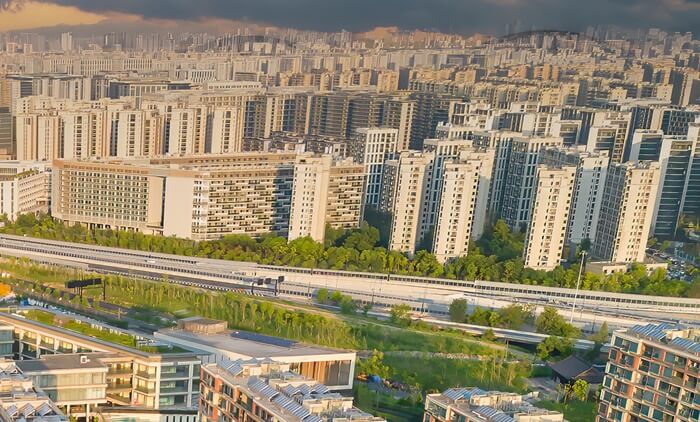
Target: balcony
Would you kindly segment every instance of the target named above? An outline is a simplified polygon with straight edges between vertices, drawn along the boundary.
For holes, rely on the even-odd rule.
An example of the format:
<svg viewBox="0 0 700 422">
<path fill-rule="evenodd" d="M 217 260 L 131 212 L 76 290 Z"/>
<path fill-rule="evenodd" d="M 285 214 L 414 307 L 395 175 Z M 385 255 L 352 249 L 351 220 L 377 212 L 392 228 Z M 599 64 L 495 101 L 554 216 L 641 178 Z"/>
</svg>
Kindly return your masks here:
<svg viewBox="0 0 700 422">
<path fill-rule="evenodd" d="M 144 386 L 140 385 L 142 386 L 136 386 L 135 389 L 137 391 L 145 394 L 149 394 L 150 395 L 155 394 L 156 390 L 155 387 L 150 387 Z"/>
<path fill-rule="evenodd" d="M 160 392 L 162 394 L 188 393 L 188 388 L 184 386 L 176 386 L 174 387 L 161 387 Z"/>
</svg>

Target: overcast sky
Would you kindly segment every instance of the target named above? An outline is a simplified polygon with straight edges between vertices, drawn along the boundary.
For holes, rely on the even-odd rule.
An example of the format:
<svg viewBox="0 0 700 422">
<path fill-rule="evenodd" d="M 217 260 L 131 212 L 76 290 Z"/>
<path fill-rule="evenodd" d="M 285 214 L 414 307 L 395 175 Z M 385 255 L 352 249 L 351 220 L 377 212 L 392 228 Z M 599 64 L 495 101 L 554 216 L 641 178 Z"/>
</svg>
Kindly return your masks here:
<svg viewBox="0 0 700 422">
<path fill-rule="evenodd" d="M 660 27 L 668 30 L 700 32 L 700 0 L 0 0 L 0 4 L 11 9 L 0 12 L 7 19 L 11 13 L 19 25 L 23 19 L 30 19 L 32 9 L 51 8 L 52 24 L 74 24 L 77 16 L 109 16 L 114 14 L 139 16 L 148 19 L 206 20 L 210 18 L 244 20 L 293 28 L 328 31 L 346 30 L 363 31 L 379 26 L 397 26 L 407 29 L 433 29 L 468 34 L 476 32 L 503 33 L 507 24 L 518 24 L 518 29 L 550 29 L 583 30 L 589 25 L 610 24 L 630 28 Z M 24 4 L 24 12 L 16 6 L 20 3 Z"/>
</svg>

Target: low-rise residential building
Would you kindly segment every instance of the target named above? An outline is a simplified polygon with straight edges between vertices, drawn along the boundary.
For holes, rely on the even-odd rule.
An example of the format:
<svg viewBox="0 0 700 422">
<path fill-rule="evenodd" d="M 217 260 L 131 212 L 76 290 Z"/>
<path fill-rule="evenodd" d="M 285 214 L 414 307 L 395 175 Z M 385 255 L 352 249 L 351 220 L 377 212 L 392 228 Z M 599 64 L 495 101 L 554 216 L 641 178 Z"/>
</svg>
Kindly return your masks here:
<svg viewBox="0 0 700 422">
<path fill-rule="evenodd" d="M 21 361 L 30 360 L 41 363 L 27 363 L 34 377 L 43 377 L 42 367 L 50 377 L 52 370 L 65 367 L 70 363 L 75 364 L 75 373 L 80 372 L 82 358 L 74 356 L 78 354 L 86 355 L 90 365 L 106 366 L 106 402 L 114 406 L 130 406 L 154 409 L 189 408 L 196 406 L 198 392 L 200 359 L 196 353 L 182 348 L 158 342 L 153 338 L 120 329 L 89 319 L 43 310 L 22 310 L 15 314 L 0 313 L 0 325 L 12 328 L 14 335 L 13 349 L 14 359 Z M 54 358 L 58 355 L 71 355 L 75 357 Z"/>
<path fill-rule="evenodd" d="M 358 422 L 386 422 L 383 418 L 373 416 L 353 406 L 353 399 L 330 391 L 327 386 L 290 371 L 290 364 L 267 360 L 250 360 L 223 361 L 216 364 L 210 364 L 202 366 L 202 378 L 199 411 L 199 420 L 203 422 L 259 420 L 286 422 L 343 422 L 352 420 Z"/>
<path fill-rule="evenodd" d="M 35 386 L 31 378 L 23 374 L 12 361 L 0 362 L 0 422 L 67 422 L 68 418 L 47 395 L 45 392 Z"/>
<path fill-rule="evenodd" d="M 50 168 L 46 163 L 34 162 L 4 161 L 0 163 L 0 213 L 6 216 L 9 220 L 14 221 L 19 215 L 27 213 L 45 213 L 49 212 L 50 192 Z"/>
<path fill-rule="evenodd" d="M 338 390 L 351 389 L 354 376 L 356 355 L 354 351 L 339 350 L 304 344 L 294 341 L 248 332 L 227 329 L 224 322 L 194 317 L 179 321 L 177 328 L 161 330 L 154 334 L 155 338 L 169 344 L 178 345 L 184 348 L 200 351 L 204 363 L 212 363 L 224 360 L 272 359 L 281 363 L 288 364 L 294 372 L 324 384 L 329 388 Z"/>
<path fill-rule="evenodd" d="M 687 422 L 700 420 L 700 330 L 675 324 L 658 324 L 638 325 L 627 329 L 616 331 L 612 335 L 607 366 L 598 408 L 597 422 L 617 421 L 624 422 L 640 421 Z"/>
<path fill-rule="evenodd" d="M 440 393 L 426 395 L 424 422 L 559 422 L 564 421 L 563 413 L 538 408 L 527 401 L 527 397 L 516 393 L 497 392 L 493 391 L 489 392 L 476 388 L 452 388 Z"/>
</svg>

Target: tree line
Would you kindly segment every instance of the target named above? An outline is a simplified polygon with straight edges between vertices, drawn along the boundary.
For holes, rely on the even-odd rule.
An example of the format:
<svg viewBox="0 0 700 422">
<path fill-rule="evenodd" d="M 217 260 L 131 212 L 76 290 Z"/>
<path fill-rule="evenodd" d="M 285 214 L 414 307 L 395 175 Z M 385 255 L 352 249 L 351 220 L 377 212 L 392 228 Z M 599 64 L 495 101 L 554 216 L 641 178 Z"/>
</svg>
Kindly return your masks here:
<svg viewBox="0 0 700 422">
<path fill-rule="evenodd" d="M 288 241 L 283 237 L 271 234 L 254 239 L 246 235 L 228 235 L 218 240 L 198 242 L 179 238 L 144 234 L 140 232 L 92 229 L 79 225 L 67 225 L 46 215 L 24 214 L 14 222 L 5 220 L 1 232 L 10 234 L 25 235 L 48 239 L 182 255 L 287 266 L 435 277 L 464 280 L 481 280 L 567 288 L 575 288 L 579 269 L 577 264 L 565 268 L 561 266 L 549 272 L 524 268 L 522 257 L 524 234 L 512 233 L 501 219 L 486 229 L 482 238 L 472 244 L 467 256 L 459 257 L 442 264 L 428 250 L 420 250 L 413 257 L 381 246 L 380 230 L 364 222 L 359 228 L 352 230 L 335 230 L 327 227 L 324 244 L 306 237 Z M 667 279 L 665 270 L 658 270 L 649 276 L 642 265 L 634 265 L 630 272 L 604 276 L 588 272 L 582 277 L 581 288 L 587 290 L 681 297 L 700 297 L 700 279 L 690 283 Z"/>
</svg>

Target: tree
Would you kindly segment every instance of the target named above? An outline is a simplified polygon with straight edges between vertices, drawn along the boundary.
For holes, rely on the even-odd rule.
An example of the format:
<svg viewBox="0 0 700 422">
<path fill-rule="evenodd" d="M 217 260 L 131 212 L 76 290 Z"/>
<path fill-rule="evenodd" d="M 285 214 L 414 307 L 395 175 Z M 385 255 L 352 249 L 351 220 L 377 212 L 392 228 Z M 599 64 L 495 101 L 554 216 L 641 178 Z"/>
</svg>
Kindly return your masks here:
<svg viewBox="0 0 700 422">
<path fill-rule="evenodd" d="M 451 321 L 460 323 L 464 322 L 466 318 L 466 314 L 468 306 L 468 303 L 466 299 L 456 299 L 452 301 L 449 307 L 449 312 Z"/>
<path fill-rule="evenodd" d="M 531 307 L 529 307 L 517 304 L 513 304 L 498 310 L 498 314 L 500 318 L 501 325 L 506 328 L 513 329 L 520 329 L 524 325 L 531 322 L 535 318 Z"/>
<path fill-rule="evenodd" d="M 383 362 L 384 354 L 380 351 L 374 350 L 369 358 L 360 360 L 359 363 L 359 372 L 368 376 L 373 375 L 379 376 L 381 378 L 385 379 L 389 377 L 390 373 L 390 368 Z"/>
<path fill-rule="evenodd" d="M 537 353 L 539 358 L 544 361 L 556 356 L 563 358 L 570 356 L 574 351 L 574 342 L 569 338 L 553 336 L 549 336 L 542 342 L 537 345 Z"/>
<path fill-rule="evenodd" d="M 492 329 L 488 329 L 481 335 L 481 339 L 485 340 L 486 341 L 494 342 L 497 341 L 497 337 L 496 337 L 494 332 Z"/>
<path fill-rule="evenodd" d="M 579 401 L 585 401 L 588 399 L 589 389 L 589 383 L 584 380 L 578 379 L 580 380 L 576 380 L 572 387 L 573 393 Z"/>
<path fill-rule="evenodd" d="M 589 336 L 589 340 L 593 341 L 601 345 L 607 343 L 609 335 L 609 330 L 607 322 L 603 322 L 599 329 L 596 333 Z"/>
<path fill-rule="evenodd" d="M 404 326 L 408 326 L 411 320 L 410 315 L 411 309 L 409 305 L 405 304 L 401 304 L 392 306 L 390 313 L 390 321 L 393 323 Z"/>
<path fill-rule="evenodd" d="M 547 334 L 551 336 L 570 337 L 580 337 L 580 331 L 572 325 L 566 322 L 564 318 L 559 314 L 555 308 L 547 306 L 537 318 L 535 323 L 537 332 Z"/>
<path fill-rule="evenodd" d="M 323 303 L 327 302 L 329 293 L 328 289 L 322 288 L 317 291 L 317 302 L 319 303 Z"/>
<path fill-rule="evenodd" d="M 695 278 L 690 285 L 687 290 L 687 296 L 690 298 L 700 298 L 700 279 L 699 277 L 695 277 Z"/>
</svg>

